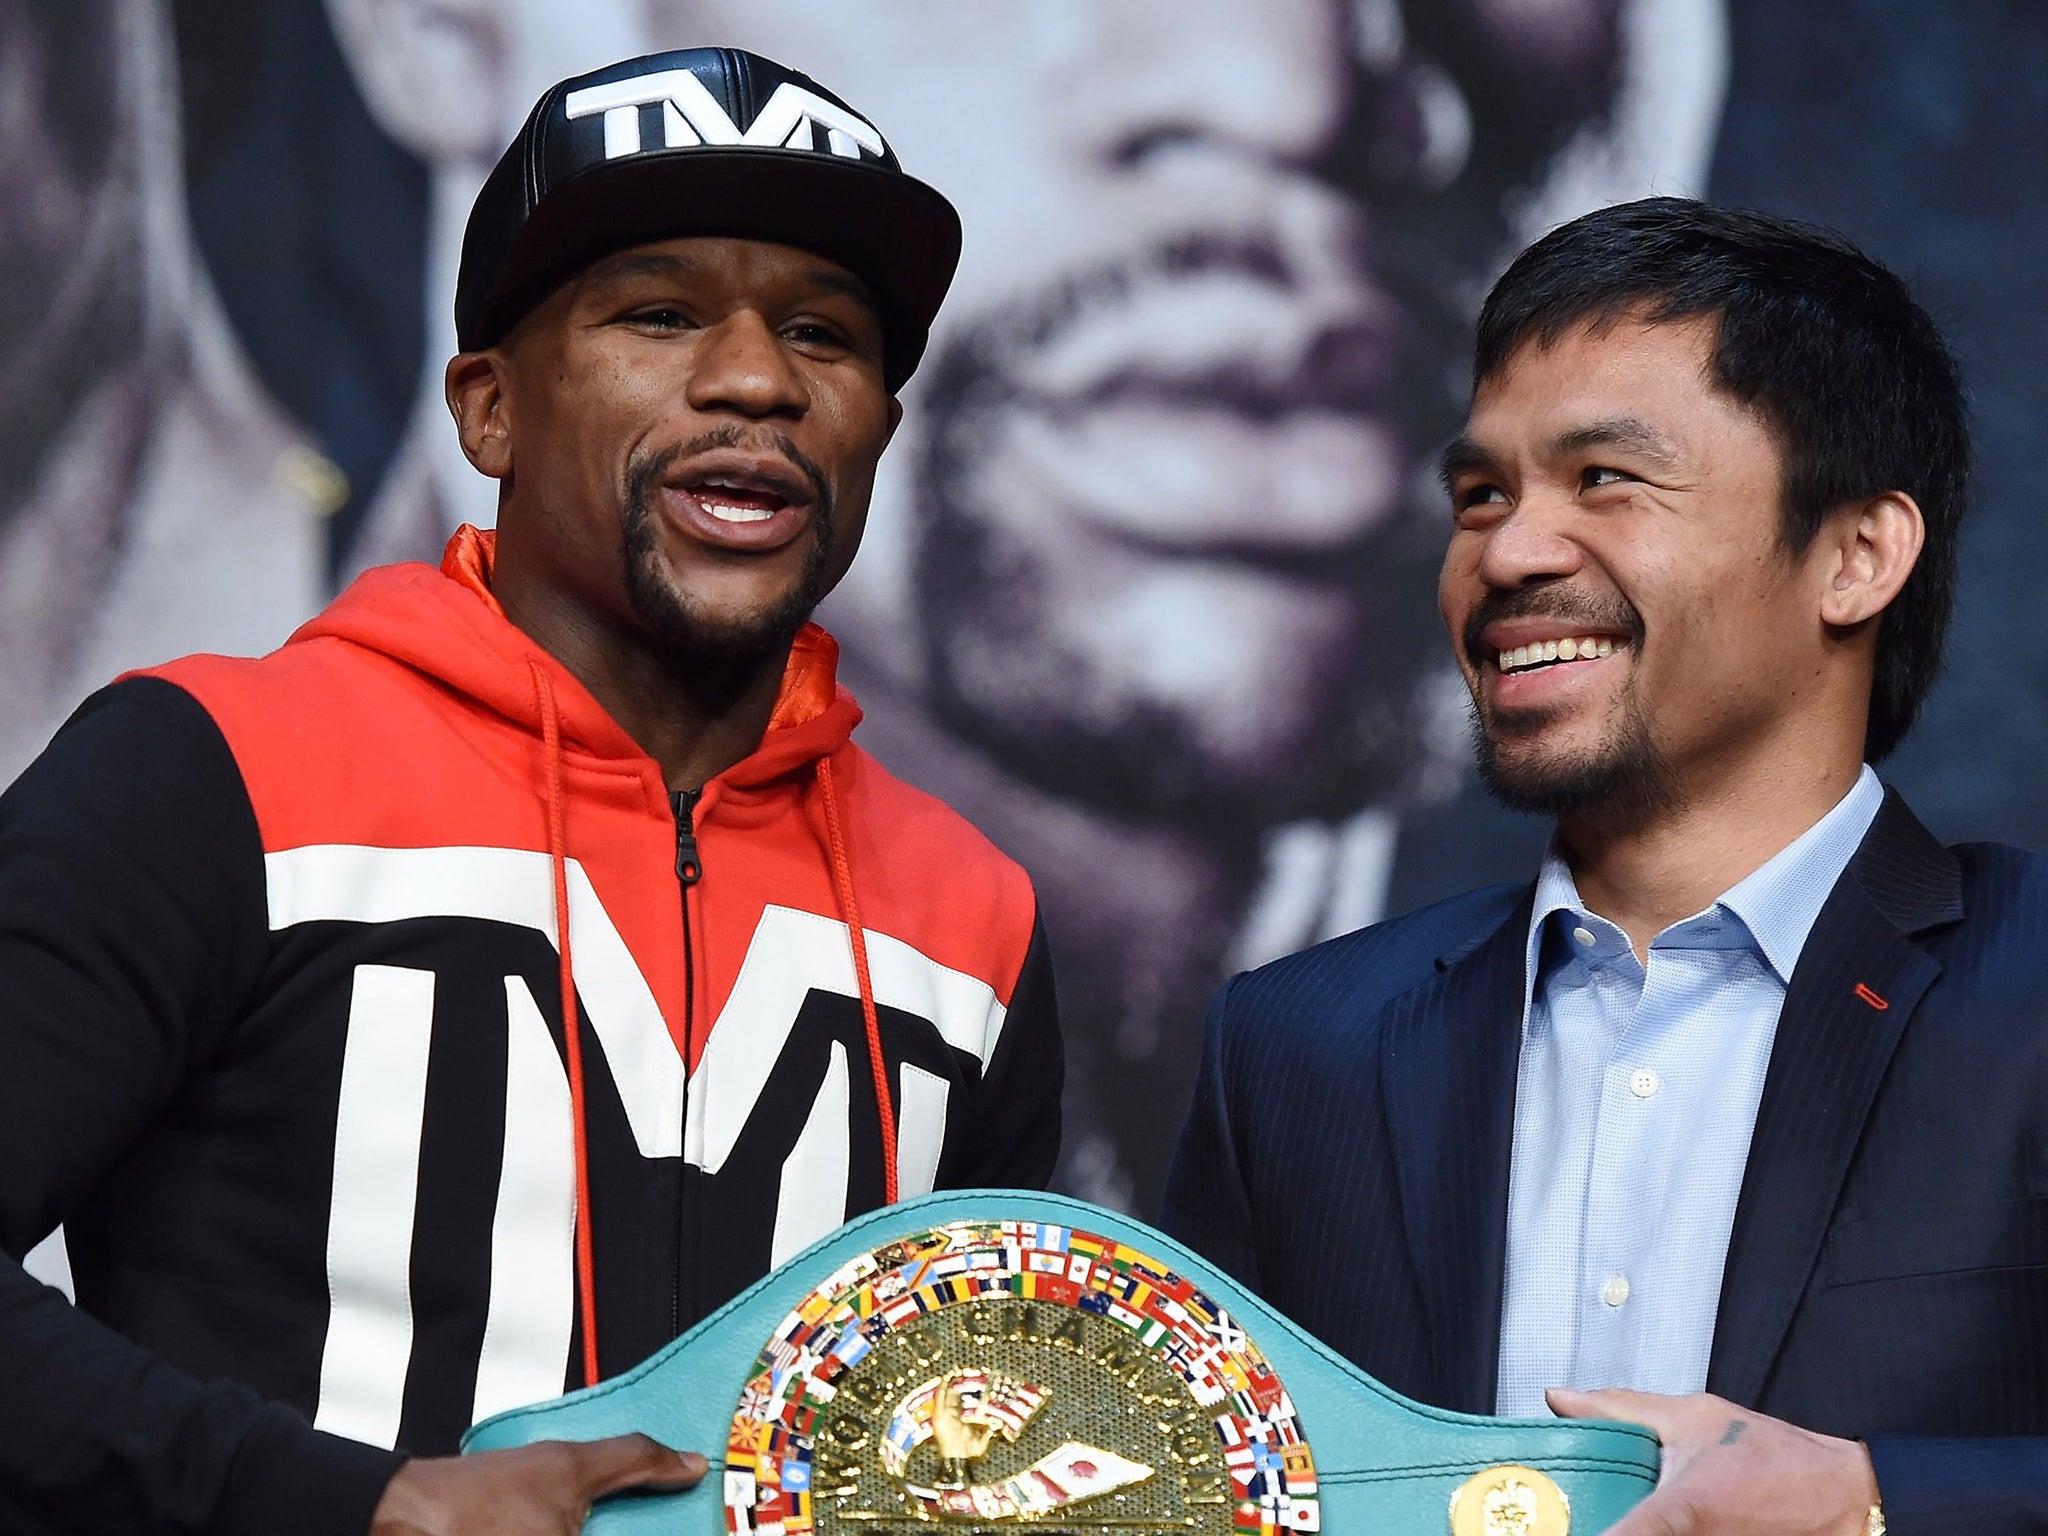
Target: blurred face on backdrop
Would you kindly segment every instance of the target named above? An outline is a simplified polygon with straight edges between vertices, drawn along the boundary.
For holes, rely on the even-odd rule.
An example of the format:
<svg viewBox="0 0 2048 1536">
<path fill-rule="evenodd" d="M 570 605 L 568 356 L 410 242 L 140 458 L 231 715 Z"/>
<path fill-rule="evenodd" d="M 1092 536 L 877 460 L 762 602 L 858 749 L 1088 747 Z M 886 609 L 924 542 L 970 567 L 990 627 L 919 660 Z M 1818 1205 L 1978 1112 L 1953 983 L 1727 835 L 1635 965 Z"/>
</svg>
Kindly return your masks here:
<svg viewBox="0 0 2048 1536">
<path fill-rule="evenodd" d="M 962 267 L 910 400 L 900 462 L 884 472 L 870 559 L 828 611 L 849 644 L 1019 777 L 1136 816 L 1271 822 L 1383 800 L 1414 758 L 1418 690 L 1436 664 L 1427 640 L 1432 535 L 1420 523 L 1416 465 L 1456 423 L 1452 373 L 1471 290 L 1506 240 L 1500 196 L 1533 173 L 1570 129 L 1606 108 L 1618 0 L 1464 0 L 1426 5 L 1191 0 L 1166 16 L 1149 0 L 935 6 L 904 0 L 836 9 L 798 0 L 649 0 L 653 44 L 726 40 L 838 78 L 877 110 L 908 165 L 956 198 L 968 235 Z"/>
</svg>

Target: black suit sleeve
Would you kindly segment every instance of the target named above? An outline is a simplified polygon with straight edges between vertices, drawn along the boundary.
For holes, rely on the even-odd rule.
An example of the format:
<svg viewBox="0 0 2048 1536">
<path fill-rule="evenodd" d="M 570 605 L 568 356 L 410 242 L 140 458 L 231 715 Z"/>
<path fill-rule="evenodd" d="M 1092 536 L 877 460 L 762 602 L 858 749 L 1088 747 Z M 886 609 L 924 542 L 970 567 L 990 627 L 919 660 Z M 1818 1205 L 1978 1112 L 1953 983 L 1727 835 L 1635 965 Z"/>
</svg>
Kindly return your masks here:
<svg viewBox="0 0 2048 1536">
<path fill-rule="evenodd" d="M 1205 1042 L 1193 1100 L 1169 1169 L 1158 1222 L 1162 1229 L 1213 1262 L 1255 1293 L 1264 1288 L 1257 1256 L 1252 1212 L 1233 1123 L 1229 1075 L 1233 979 L 1221 989 L 1210 1008 L 1205 1029 Z"/>
<path fill-rule="evenodd" d="M 1889 1532 L 1894 1536 L 1945 1536 L 1965 1532 L 1972 1536 L 2037 1536 L 2048 1529 L 2048 1439 L 2036 1437 L 1967 1440 L 1914 1437 L 1878 1437 L 1867 1440 Z"/>
<path fill-rule="evenodd" d="M 75 1533 L 200 1532 L 229 1536 L 284 1531 L 360 1536 L 399 1457 L 314 1431 L 297 1415 L 230 1384 L 202 1384 L 158 1361 L 27 1275 L 17 1260 L 91 1194 L 95 1182 L 140 1137 L 230 1031 L 265 959 L 268 927 L 259 832 L 234 760 L 213 721 L 189 695 L 162 681 L 140 678 L 95 694 L 0 801 L 0 1323 L 0 1529 Z"/>
<path fill-rule="evenodd" d="M 1057 1162 L 1061 1137 L 1061 1098 L 1064 1082 L 1064 1058 L 1051 961 L 1042 923 L 1035 918 L 1027 953 L 1012 992 L 1001 1035 L 973 1100 L 976 1119 L 958 1157 L 941 1170 L 938 1187 L 1047 1187 Z"/>
</svg>

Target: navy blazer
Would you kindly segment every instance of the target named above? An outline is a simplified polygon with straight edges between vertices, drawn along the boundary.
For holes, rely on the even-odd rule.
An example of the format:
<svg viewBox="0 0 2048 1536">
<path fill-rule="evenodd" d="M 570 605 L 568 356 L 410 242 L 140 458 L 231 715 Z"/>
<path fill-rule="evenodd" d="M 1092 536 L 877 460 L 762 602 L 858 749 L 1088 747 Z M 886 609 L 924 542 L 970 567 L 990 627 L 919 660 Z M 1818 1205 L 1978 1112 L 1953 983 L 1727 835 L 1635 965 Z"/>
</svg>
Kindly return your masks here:
<svg viewBox="0 0 2048 1536">
<path fill-rule="evenodd" d="M 2048 859 L 1993 844 L 1944 849 L 1892 792 L 1820 913 L 1787 990 L 1730 1238 L 1706 1389 L 1806 1428 L 1868 1440 L 1893 1533 L 2048 1531 L 2048 1240 Z M 1451 1409 L 1490 1414 L 1495 1394 L 1513 1119 L 1533 885 L 1471 892 L 1233 978 L 1213 1004 L 1195 1099 L 1170 1172 L 1161 1224 L 1398 1392 Z"/>
</svg>

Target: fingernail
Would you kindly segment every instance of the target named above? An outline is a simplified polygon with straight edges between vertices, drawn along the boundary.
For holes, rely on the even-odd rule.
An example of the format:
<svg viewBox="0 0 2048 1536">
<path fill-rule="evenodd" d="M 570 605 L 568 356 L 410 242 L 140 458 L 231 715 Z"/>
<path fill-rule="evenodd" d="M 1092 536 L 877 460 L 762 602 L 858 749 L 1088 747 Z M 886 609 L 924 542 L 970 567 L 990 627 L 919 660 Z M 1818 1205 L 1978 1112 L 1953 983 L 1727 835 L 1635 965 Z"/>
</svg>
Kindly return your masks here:
<svg viewBox="0 0 2048 1536">
<path fill-rule="evenodd" d="M 700 1453 L 693 1451 L 683 1451 L 678 1453 L 687 1471 L 700 1477 L 708 1468 L 707 1459 Z"/>
</svg>

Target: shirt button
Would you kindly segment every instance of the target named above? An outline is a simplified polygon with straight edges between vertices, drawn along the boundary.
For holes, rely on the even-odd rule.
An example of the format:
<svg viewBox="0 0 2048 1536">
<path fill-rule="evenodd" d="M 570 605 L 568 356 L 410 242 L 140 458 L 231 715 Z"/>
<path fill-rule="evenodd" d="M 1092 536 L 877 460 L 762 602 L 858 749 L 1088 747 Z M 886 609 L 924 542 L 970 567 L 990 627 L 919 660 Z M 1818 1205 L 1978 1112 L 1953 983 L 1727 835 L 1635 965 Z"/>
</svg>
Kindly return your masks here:
<svg viewBox="0 0 2048 1536">
<path fill-rule="evenodd" d="M 1657 1073 L 1647 1068 L 1638 1068 L 1630 1077 L 1630 1088 L 1633 1094 L 1639 1098 L 1647 1099 L 1655 1095 L 1660 1086 L 1660 1080 Z"/>
<path fill-rule="evenodd" d="M 1597 937 L 1591 930 L 1584 926 L 1578 926 L 1573 931 L 1572 939 L 1583 948 L 1592 948 L 1597 942 Z"/>
<path fill-rule="evenodd" d="M 1600 1294 L 1603 1302 L 1610 1308 L 1619 1308 L 1625 1304 L 1630 1295 L 1631 1289 L 1630 1284 L 1626 1277 L 1617 1275 L 1608 1279 L 1603 1286 Z"/>
</svg>

